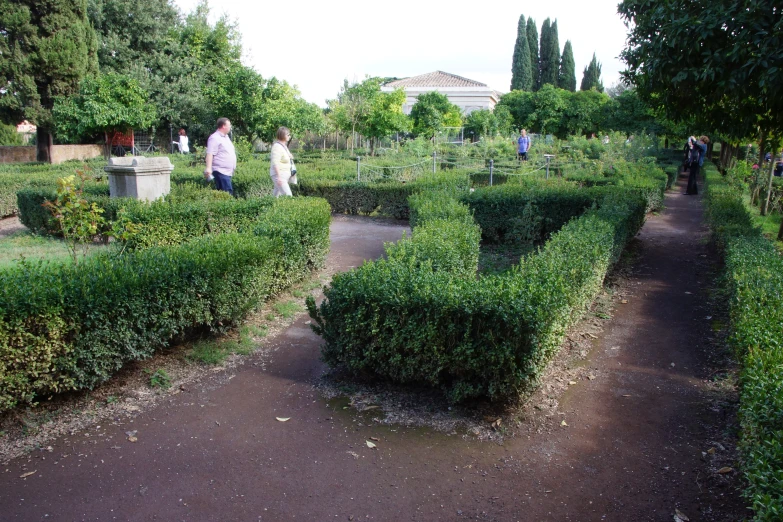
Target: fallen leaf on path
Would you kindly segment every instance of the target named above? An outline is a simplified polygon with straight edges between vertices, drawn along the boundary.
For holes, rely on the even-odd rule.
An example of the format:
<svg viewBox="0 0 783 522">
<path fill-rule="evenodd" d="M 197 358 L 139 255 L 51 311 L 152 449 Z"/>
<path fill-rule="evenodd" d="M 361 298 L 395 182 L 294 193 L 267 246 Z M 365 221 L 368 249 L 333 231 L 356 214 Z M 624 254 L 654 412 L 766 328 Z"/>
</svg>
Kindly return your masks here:
<svg viewBox="0 0 783 522">
<path fill-rule="evenodd" d="M 562 420 L 560 424 L 562 426 L 567 427 L 568 425 L 565 420 Z"/>
<path fill-rule="evenodd" d="M 20 478 L 25 478 L 30 476 L 36 473 L 37 471 L 38 470 L 33 470 L 35 471 L 28 472 L 21 475 Z"/>
<path fill-rule="evenodd" d="M 276 417 L 276 420 L 280 422 L 286 422 L 291 419 L 290 418 L 290 417 Z"/>
<path fill-rule="evenodd" d="M 365 411 L 368 410 L 378 409 L 380 407 L 377 405 L 371 405 L 364 408 Z"/>
<path fill-rule="evenodd" d="M 378 442 L 379 440 L 379 438 L 375 437 L 370 437 L 370 440 Z"/>
<path fill-rule="evenodd" d="M 593 334 L 589 332 L 587 332 L 587 335 L 594 339 L 598 339 L 598 337 Z"/>
<path fill-rule="evenodd" d="M 723 467 L 716 472 L 719 474 L 724 474 L 731 473 L 733 470 L 733 468 L 729 467 Z"/>
<path fill-rule="evenodd" d="M 138 438 L 134 436 L 129 436 L 127 440 L 130 442 L 134 443 L 137 442 Z"/>
<path fill-rule="evenodd" d="M 377 447 L 374 443 L 368 440 L 366 442 L 367 447 L 373 449 Z"/>
<path fill-rule="evenodd" d="M 578 383 L 575 381 L 569 381 L 568 384 L 571 385 L 575 385 Z"/>
<path fill-rule="evenodd" d="M 630 397 L 633 395 L 627 394 L 625 394 L 621 396 L 625 397 Z"/>
<path fill-rule="evenodd" d="M 628 300 L 624 299 L 622 300 L 621 301 L 622 304 L 627 304 L 628 302 Z"/>
<path fill-rule="evenodd" d="M 692 295 L 692 293 L 688 291 L 686 291 L 685 294 L 690 295 Z"/>
<path fill-rule="evenodd" d="M 683 513 L 678 509 L 676 509 L 675 512 L 675 521 L 685 522 L 689 522 L 690 519 Z"/>
<path fill-rule="evenodd" d="M 716 448 L 715 447 L 711 447 L 711 448 L 707 450 L 707 453 L 711 455 L 715 454 L 716 450 Z"/>
<path fill-rule="evenodd" d="M 595 378 L 597 377 L 593 374 L 589 374 L 591 375 L 588 375 L 588 379 L 591 380 L 597 379 Z"/>
</svg>

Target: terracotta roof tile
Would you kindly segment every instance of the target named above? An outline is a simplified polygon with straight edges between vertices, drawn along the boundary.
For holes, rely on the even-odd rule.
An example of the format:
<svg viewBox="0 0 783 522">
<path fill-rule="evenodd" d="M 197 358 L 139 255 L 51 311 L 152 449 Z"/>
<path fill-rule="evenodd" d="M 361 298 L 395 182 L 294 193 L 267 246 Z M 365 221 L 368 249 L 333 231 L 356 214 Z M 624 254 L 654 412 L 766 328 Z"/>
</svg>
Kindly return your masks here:
<svg viewBox="0 0 783 522">
<path fill-rule="evenodd" d="M 415 87 L 487 87 L 486 84 L 441 71 L 435 71 L 430 73 L 394 81 L 385 84 L 386 87 L 398 88 Z"/>
</svg>

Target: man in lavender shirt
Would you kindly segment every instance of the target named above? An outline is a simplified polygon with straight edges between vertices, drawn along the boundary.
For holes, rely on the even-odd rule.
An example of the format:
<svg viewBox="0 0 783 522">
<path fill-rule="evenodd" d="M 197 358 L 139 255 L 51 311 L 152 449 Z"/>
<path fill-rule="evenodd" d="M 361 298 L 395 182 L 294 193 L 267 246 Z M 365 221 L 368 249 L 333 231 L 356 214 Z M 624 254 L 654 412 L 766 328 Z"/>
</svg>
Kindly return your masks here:
<svg viewBox="0 0 783 522">
<path fill-rule="evenodd" d="M 231 129 L 231 124 L 228 118 L 221 117 L 217 121 L 217 129 L 208 139 L 206 153 L 206 167 L 204 171 L 205 178 L 210 181 L 214 178 L 216 189 L 225 191 L 233 195 L 232 178 L 234 172 L 236 168 L 236 159 L 235 148 L 228 135 Z"/>
</svg>

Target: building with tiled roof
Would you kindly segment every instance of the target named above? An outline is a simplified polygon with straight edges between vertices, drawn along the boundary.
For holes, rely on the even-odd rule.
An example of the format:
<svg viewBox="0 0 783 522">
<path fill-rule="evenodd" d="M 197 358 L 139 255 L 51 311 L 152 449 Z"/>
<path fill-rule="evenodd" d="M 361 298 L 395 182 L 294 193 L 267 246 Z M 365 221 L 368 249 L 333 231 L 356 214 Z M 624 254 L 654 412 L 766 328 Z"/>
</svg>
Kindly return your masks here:
<svg viewBox="0 0 783 522">
<path fill-rule="evenodd" d="M 461 108 L 465 116 L 475 110 L 482 109 L 493 110 L 499 99 L 500 94 L 483 83 L 441 71 L 435 71 L 426 74 L 389 82 L 382 86 L 382 91 L 390 91 L 400 88 L 404 89 L 406 93 L 406 101 L 403 107 L 404 114 L 409 114 L 419 95 L 425 93 L 436 91 L 447 96 L 451 102 Z"/>
</svg>

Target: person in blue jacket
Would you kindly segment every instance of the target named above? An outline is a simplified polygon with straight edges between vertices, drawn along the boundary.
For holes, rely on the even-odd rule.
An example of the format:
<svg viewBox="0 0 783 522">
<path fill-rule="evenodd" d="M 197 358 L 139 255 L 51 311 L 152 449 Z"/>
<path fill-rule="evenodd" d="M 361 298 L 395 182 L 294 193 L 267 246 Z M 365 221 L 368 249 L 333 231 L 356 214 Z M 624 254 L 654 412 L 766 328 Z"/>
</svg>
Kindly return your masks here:
<svg viewBox="0 0 783 522">
<path fill-rule="evenodd" d="M 701 166 L 703 166 L 704 159 L 706 155 L 709 139 L 706 135 L 696 139 L 693 135 L 689 139 L 690 154 L 689 157 L 689 174 L 688 183 L 685 195 L 698 195 L 697 181 Z"/>
</svg>

